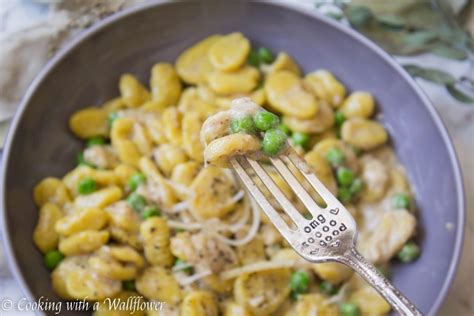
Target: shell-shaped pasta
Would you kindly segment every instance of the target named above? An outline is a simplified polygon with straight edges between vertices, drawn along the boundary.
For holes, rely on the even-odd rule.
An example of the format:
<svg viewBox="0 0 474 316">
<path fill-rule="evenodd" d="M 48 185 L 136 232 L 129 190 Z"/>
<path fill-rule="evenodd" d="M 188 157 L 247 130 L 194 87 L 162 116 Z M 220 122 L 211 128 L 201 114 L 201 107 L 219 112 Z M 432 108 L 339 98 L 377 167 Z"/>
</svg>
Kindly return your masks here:
<svg viewBox="0 0 474 316">
<path fill-rule="evenodd" d="M 368 261 L 375 263 L 386 263 L 394 256 L 413 235 L 415 233 L 416 219 L 412 214 L 405 210 L 402 209 L 398 210 L 392 210 L 383 214 L 374 230 L 369 234 L 368 238 L 360 239 L 359 246 L 361 252 Z"/>
<path fill-rule="evenodd" d="M 178 164 L 173 170 L 171 177 L 171 181 L 173 184 L 173 188 L 176 195 L 182 200 L 184 200 L 188 198 L 191 192 L 189 188 L 193 180 L 195 179 L 201 168 L 201 164 L 195 161 L 189 161 L 184 163 Z"/>
<path fill-rule="evenodd" d="M 186 162 L 188 159 L 187 155 L 181 147 L 170 143 L 168 144 L 163 144 L 154 150 L 153 155 L 158 166 L 163 173 L 167 176 L 171 174 L 176 165 Z"/>
<path fill-rule="evenodd" d="M 177 145 L 182 145 L 182 127 L 181 129 L 182 114 L 176 107 L 170 107 L 165 110 L 162 114 L 161 122 L 164 134 L 168 141 Z"/>
<path fill-rule="evenodd" d="M 373 149 L 387 142 L 388 138 L 388 135 L 384 127 L 380 123 L 370 120 L 356 117 L 345 121 L 342 126 L 341 131 L 341 136 L 343 140 L 357 148 L 368 150 Z"/>
<path fill-rule="evenodd" d="M 138 232 L 140 224 L 140 216 L 130 207 L 126 201 L 119 201 L 105 208 L 105 210 L 109 215 L 109 225 L 118 227 L 130 232 L 134 232 L 134 231 Z"/>
<path fill-rule="evenodd" d="M 140 309 L 136 309 L 133 307 L 135 303 L 139 306 L 144 303 L 143 297 L 140 297 L 139 293 L 130 291 L 122 291 L 117 295 L 109 300 L 104 301 L 99 303 L 98 307 L 93 311 L 92 316 L 127 316 L 131 315 L 138 316 L 144 316 L 149 314 L 145 311 Z M 122 302 L 135 302 L 132 304 L 128 304 L 117 309 L 117 305 L 113 306 L 112 300 L 114 300 Z"/>
<path fill-rule="evenodd" d="M 357 290 L 351 294 L 349 300 L 357 305 L 360 309 L 363 315 L 385 315 L 389 313 L 391 309 L 390 305 L 389 305 L 381 295 L 377 293 L 377 291 L 371 287 L 367 286 Z"/>
<path fill-rule="evenodd" d="M 268 76 L 264 87 L 268 102 L 269 102 L 272 107 L 281 113 L 303 119 L 308 119 L 314 117 L 318 112 L 319 108 L 319 104 L 313 95 L 304 89 L 302 80 L 298 76 L 291 72 L 287 71 L 279 71 Z"/>
<path fill-rule="evenodd" d="M 211 275 L 202 279 L 203 288 L 213 291 L 220 294 L 228 294 L 232 291 L 233 285 L 233 280 L 231 279 L 224 280 L 222 279 L 217 275 Z"/>
<path fill-rule="evenodd" d="M 213 67 L 208 57 L 208 52 L 211 46 L 219 40 L 222 36 L 218 35 L 213 35 L 195 44 L 180 54 L 176 61 L 176 69 L 178 74 L 183 81 L 189 84 L 200 84 L 206 82 L 206 74 L 213 70 Z"/>
<path fill-rule="evenodd" d="M 107 101 L 102 105 L 102 109 L 104 109 L 108 113 L 120 110 L 127 108 L 127 106 L 125 103 L 122 98 L 118 97 L 116 98 L 114 98 Z"/>
<path fill-rule="evenodd" d="M 364 185 L 361 197 L 363 201 L 370 202 L 378 201 L 383 198 L 387 190 L 390 178 L 388 170 L 386 165 L 380 160 L 370 155 L 364 155 L 360 160 L 362 168 L 361 175 Z"/>
<path fill-rule="evenodd" d="M 304 294 L 299 296 L 295 308 L 295 316 L 306 316 L 311 315 L 315 313 L 319 316 L 330 316 L 339 315 L 339 311 L 337 305 L 328 302 L 329 298 L 321 294 Z"/>
<path fill-rule="evenodd" d="M 233 301 L 229 301 L 231 302 L 226 302 L 224 307 L 223 316 L 252 316 L 251 312 L 244 306 L 240 305 Z"/>
<path fill-rule="evenodd" d="M 85 108 L 74 113 L 71 117 L 69 121 L 69 127 L 76 136 L 80 138 L 85 139 L 101 136 L 105 137 L 108 136 L 109 129 L 107 121 L 108 112 L 100 108 L 88 107 L 90 108 Z"/>
<path fill-rule="evenodd" d="M 236 201 L 232 200 L 234 194 L 236 189 L 226 173 L 221 169 L 210 165 L 208 168 L 202 169 L 191 185 L 191 191 L 194 193 L 189 201 L 190 208 L 192 213 L 199 218 L 206 219 L 214 217 L 222 217 L 234 208 Z"/>
<path fill-rule="evenodd" d="M 112 126 L 111 135 L 111 139 L 112 145 L 115 149 L 121 161 L 124 163 L 136 166 L 141 155 L 138 147 L 131 139 L 133 132 L 133 127 L 134 123 L 131 119 L 125 118 L 117 118 Z"/>
<path fill-rule="evenodd" d="M 75 199 L 74 204 L 77 208 L 88 208 L 92 207 L 103 208 L 121 199 L 124 192 L 117 186 L 112 186 L 97 191 L 87 195 L 83 195 L 79 196 Z"/>
<path fill-rule="evenodd" d="M 290 56 L 285 52 L 280 52 L 277 56 L 275 60 L 270 67 L 269 71 L 270 73 L 280 71 L 289 71 L 297 75 L 298 76 L 300 76 L 301 72 L 297 64 L 291 56 Z"/>
<path fill-rule="evenodd" d="M 65 215 L 63 213 L 56 204 L 46 203 L 40 209 L 37 223 L 33 233 L 33 239 L 36 245 L 40 250 L 43 253 L 56 249 L 58 245 L 59 241 L 59 235 L 55 232 L 54 228 L 56 223 Z"/>
<path fill-rule="evenodd" d="M 76 270 L 83 269 L 88 266 L 88 256 L 68 256 L 61 261 L 51 274 L 51 278 L 52 284 L 54 290 L 61 298 L 70 300 L 74 298 L 68 293 L 66 286 L 66 278 L 70 271 Z"/>
<path fill-rule="evenodd" d="M 121 97 L 124 103 L 129 107 L 133 108 L 137 107 L 141 105 L 150 99 L 150 94 L 146 88 L 140 83 L 136 77 L 130 74 L 125 74 L 120 77 L 119 86 Z"/>
<path fill-rule="evenodd" d="M 97 231 L 87 230 L 75 234 L 65 238 L 62 238 L 59 243 L 59 249 L 63 254 L 67 256 L 83 254 L 89 253 L 99 249 L 102 245 L 106 244 L 109 238 L 109 231 Z"/>
<path fill-rule="evenodd" d="M 93 179 L 99 186 L 104 187 L 108 186 L 112 186 L 118 183 L 118 179 L 114 172 L 110 170 L 105 170 L 95 169 L 88 166 L 78 166 L 63 177 L 63 182 L 72 194 L 75 196 L 79 195 L 78 190 L 79 183 L 83 180 L 89 178 Z"/>
<path fill-rule="evenodd" d="M 352 269 L 342 264 L 334 262 L 330 262 L 326 263 L 317 263 L 312 266 L 314 271 L 318 276 L 320 278 L 324 280 L 328 281 L 333 284 L 339 284 L 347 280 L 351 277 L 353 273 Z"/>
<path fill-rule="evenodd" d="M 102 246 L 97 252 L 97 253 L 89 258 L 88 263 L 92 269 L 102 276 L 115 280 L 131 280 L 136 278 L 139 268 L 143 267 L 144 261 L 140 254 L 135 250 L 128 246 Z"/>
<path fill-rule="evenodd" d="M 147 110 L 158 110 L 158 111 L 170 106 L 176 105 L 180 97 L 182 86 L 179 78 L 173 66 L 168 63 L 159 63 L 152 66 L 150 84 L 153 103 L 153 108 L 148 107 Z"/>
<path fill-rule="evenodd" d="M 307 153 L 304 157 L 308 165 L 312 167 L 319 180 L 334 194 L 337 194 L 337 184 L 331 167 L 327 160 L 316 150 L 312 150 Z"/>
<path fill-rule="evenodd" d="M 319 153 L 322 157 L 326 158 L 327 154 L 330 150 L 335 148 L 341 150 L 345 156 L 345 160 L 344 164 L 355 172 L 359 171 L 359 162 L 352 148 L 339 139 L 330 137 L 325 139 L 324 139 L 317 143 L 313 148 L 313 150 Z"/>
<path fill-rule="evenodd" d="M 320 105 L 318 113 L 312 118 L 308 119 L 301 119 L 297 117 L 291 116 L 283 116 L 283 122 L 293 131 L 308 133 L 321 133 L 330 128 L 334 125 L 335 118 L 334 113 L 330 106 L 323 102 L 320 102 L 319 105 Z"/>
<path fill-rule="evenodd" d="M 290 289 L 288 285 L 291 277 L 291 273 L 289 269 L 277 269 L 271 270 L 260 271 L 248 274 L 243 274 L 236 279 L 234 286 L 234 296 L 237 302 L 247 308 L 256 316 L 261 316 L 268 315 L 276 311 L 281 304 L 286 300 L 290 292 Z"/>
<path fill-rule="evenodd" d="M 93 301 L 102 300 L 109 297 L 113 297 L 120 292 L 122 286 L 120 281 L 103 277 L 91 271 L 89 267 L 70 271 L 66 277 L 66 288 L 71 297 L 75 299 Z"/>
<path fill-rule="evenodd" d="M 231 134 L 212 141 L 204 150 L 204 156 L 206 163 L 222 167 L 230 167 L 229 160 L 235 156 L 240 155 L 249 155 L 257 153 L 261 148 L 261 143 L 259 139 L 253 135 L 237 133 L 238 134 Z"/>
<path fill-rule="evenodd" d="M 113 171 L 116 176 L 121 187 L 124 188 L 128 185 L 128 182 L 131 176 L 135 174 L 137 171 L 137 169 L 129 165 L 125 164 L 121 164 L 116 167 L 115 167 Z"/>
<path fill-rule="evenodd" d="M 211 293 L 204 291 L 192 291 L 185 296 L 182 303 L 181 307 L 181 311 L 182 315 L 191 316 L 218 316 L 219 312 L 217 302 L 215 297 Z"/>
<path fill-rule="evenodd" d="M 100 230 L 107 224 L 108 220 L 108 214 L 101 209 L 97 208 L 87 208 L 67 215 L 56 222 L 54 228 L 57 233 L 63 236 L 69 236 L 85 230 Z"/>
<path fill-rule="evenodd" d="M 391 170 L 390 171 L 390 178 L 391 188 L 398 192 L 408 192 L 410 191 L 409 184 L 405 171 L 402 167 L 398 166 L 397 167 Z"/>
<path fill-rule="evenodd" d="M 68 190 L 64 183 L 59 179 L 52 177 L 45 178 L 35 186 L 33 194 L 36 205 L 40 207 L 47 203 L 52 203 L 57 205 L 60 207 L 64 206 L 64 204 L 69 203 L 71 200 Z"/>
<path fill-rule="evenodd" d="M 207 76 L 208 83 L 211 89 L 217 93 L 226 95 L 227 94 L 250 93 L 257 85 L 259 81 L 260 77 L 260 72 L 256 68 L 249 66 L 245 66 L 240 69 L 236 71 L 232 72 L 227 72 L 223 71 L 215 70 Z"/>
<path fill-rule="evenodd" d="M 205 86 L 201 86 L 197 87 L 189 87 L 184 90 L 179 101 L 178 108 L 182 113 L 194 112 L 199 113 L 202 117 L 206 117 L 215 113 L 220 110 L 218 108 L 215 93 Z"/>
<path fill-rule="evenodd" d="M 304 79 L 305 84 L 311 92 L 312 91 L 317 98 L 322 101 L 326 101 L 330 105 L 335 108 L 338 107 L 343 100 L 345 96 L 346 90 L 343 84 L 336 79 L 333 74 L 325 70 L 319 70 L 314 72 L 307 74 Z"/>
<path fill-rule="evenodd" d="M 197 112 L 188 112 L 184 114 L 182 122 L 182 133 L 183 147 L 187 154 L 193 159 L 199 162 L 203 162 L 203 151 L 204 149 L 202 144 L 200 141 L 200 133 L 201 127 L 204 121 L 202 116 Z"/>
<path fill-rule="evenodd" d="M 161 120 L 161 116 L 159 115 L 149 115 L 145 121 L 145 126 L 147 129 L 148 134 L 151 140 L 156 144 L 162 144 L 167 142 L 167 138 L 166 138 Z"/>
<path fill-rule="evenodd" d="M 170 230 L 166 221 L 166 220 L 160 217 L 152 217 L 143 222 L 140 227 L 140 234 L 143 241 L 145 257 L 152 265 L 156 265 L 168 267 L 173 264 L 174 258 L 170 249 Z"/>
<path fill-rule="evenodd" d="M 109 145 L 96 145 L 85 149 L 83 153 L 84 157 L 84 160 L 92 164 L 96 167 L 102 169 L 111 169 L 115 167 L 119 164 L 119 160 L 117 155 L 113 149 L 113 147 Z"/>
<path fill-rule="evenodd" d="M 254 262 L 263 261 L 265 260 L 265 246 L 263 240 L 260 236 L 257 236 L 249 242 L 245 244 L 236 247 L 236 252 L 240 262 L 243 265 L 249 264 Z"/>
<path fill-rule="evenodd" d="M 209 60 L 216 69 L 227 71 L 235 71 L 246 62 L 247 55 L 250 51 L 250 41 L 241 34 L 243 33 L 235 32 L 222 37 L 215 42 L 210 48 L 208 53 L 209 55 Z"/>
<path fill-rule="evenodd" d="M 159 205 L 166 209 L 171 207 L 177 202 L 177 198 L 172 187 L 168 183 L 164 177 L 161 174 L 157 167 L 152 160 L 146 157 L 142 157 L 139 162 L 139 168 L 145 175 L 147 177 L 148 183 L 147 187 L 145 189 L 148 191 L 149 199 L 155 201 Z"/>
<path fill-rule="evenodd" d="M 164 268 L 157 266 L 151 266 L 146 268 L 136 280 L 136 287 L 138 292 L 149 299 L 161 301 L 170 304 L 175 304 L 181 302 L 182 294 L 179 285 L 175 278 Z"/>
<path fill-rule="evenodd" d="M 191 238 L 191 234 L 188 232 L 181 232 L 170 238 L 170 248 L 173 255 L 181 260 L 189 262 L 189 261 L 194 255 L 194 249 L 192 245 Z"/>
<path fill-rule="evenodd" d="M 367 92 L 360 91 L 356 91 L 347 98 L 342 105 L 340 110 L 344 114 L 346 118 L 352 118 L 356 117 L 363 118 L 369 118 L 373 114 L 375 107 L 375 102 L 371 94 Z"/>
</svg>

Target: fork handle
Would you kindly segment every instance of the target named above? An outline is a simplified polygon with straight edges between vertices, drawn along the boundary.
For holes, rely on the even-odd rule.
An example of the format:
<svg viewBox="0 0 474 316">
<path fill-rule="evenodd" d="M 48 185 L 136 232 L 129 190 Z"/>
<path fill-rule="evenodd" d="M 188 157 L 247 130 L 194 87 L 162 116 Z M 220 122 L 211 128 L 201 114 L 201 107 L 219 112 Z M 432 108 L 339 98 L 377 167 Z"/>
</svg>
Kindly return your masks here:
<svg viewBox="0 0 474 316">
<path fill-rule="evenodd" d="M 339 258 L 342 263 L 350 267 L 357 272 L 377 290 L 392 306 L 400 315 L 422 315 L 422 313 L 417 309 L 415 305 L 408 300 L 396 287 L 392 285 L 390 281 L 386 278 L 353 247 L 345 253 L 344 257 Z"/>
</svg>

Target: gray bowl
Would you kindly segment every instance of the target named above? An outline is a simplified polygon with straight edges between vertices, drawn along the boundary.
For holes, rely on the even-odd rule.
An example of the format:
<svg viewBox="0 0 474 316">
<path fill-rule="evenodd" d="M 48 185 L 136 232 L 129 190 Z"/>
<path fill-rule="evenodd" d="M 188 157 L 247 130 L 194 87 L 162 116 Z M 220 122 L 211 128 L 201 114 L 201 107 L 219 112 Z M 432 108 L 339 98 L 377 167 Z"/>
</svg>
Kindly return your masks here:
<svg viewBox="0 0 474 316">
<path fill-rule="evenodd" d="M 52 291 L 49 274 L 42 262 L 42 257 L 33 244 L 32 235 L 38 212 L 31 197 L 33 186 L 42 178 L 49 175 L 60 177 L 75 165 L 75 158 L 82 145 L 67 129 L 67 120 L 73 112 L 85 106 L 97 105 L 118 94 L 117 83 L 120 73 L 131 72 L 147 83 L 151 65 L 159 61 L 173 62 L 179 52 L 209 34 L 241 31 L 249 37 L 255 45 L 262 45 L 275 52 L 285 50 L 295 57 L 305 71 L 321 68 L 330 69 L 351 90 L 367 90 L 374 94 L 398 156 L 407 169 L 411 181 L 415 186 L 417 206 L 420 210 L 420 241 L 423 253 L 415 263 L 394 266 L 393 281 L 425 314 L 434 315 L 442 303 L 454 276 L 462 245 L 464 218 L 464 201 L 461 175 L 453 147 L 438 115 L 412 79 L 384 52 L 362 36 L 320 15 L 289 8 L 285 4 L 234 1 L 196 2 L 150 3 L 112 16 L 80 36 L 53 58 L 29 88 L 13 121 L 6 144 L 3 165 L 1 198 L 4 236 L 7 254 L 14 275 L 29 298 L 36 299 L 42 296 L 51 300 L 58 299 Z"/>
</svg>

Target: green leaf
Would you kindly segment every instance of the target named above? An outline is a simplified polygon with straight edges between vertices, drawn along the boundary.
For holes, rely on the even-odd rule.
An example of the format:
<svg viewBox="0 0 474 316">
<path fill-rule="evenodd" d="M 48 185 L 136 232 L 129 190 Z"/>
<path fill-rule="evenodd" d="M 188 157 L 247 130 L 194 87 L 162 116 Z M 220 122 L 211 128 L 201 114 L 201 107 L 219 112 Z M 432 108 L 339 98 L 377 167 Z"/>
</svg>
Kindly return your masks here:
<svg viewBox="0 0 474 316">
<path fill-rule="evenodd" d="M 405 35 L 403 39 L 403 42 L 408 45 L 419 46 L 425 46 L 430 43 L 437 39 L 438 36 L 436 32 L 432 31 L 415 31 L 417 32 L 412 32 Z"/>
<path fill-rule="evenodd" d="M 461 102 L 464 103 L 474 104 L 474 98 L 467 95 L 463 92 L 457 88 L 455 84 L 449 84 L 447 85 L 446 86 L 447 90 L 450 94 L 452 97 Z"/>
<path fill-rule="evenodd" d="M 435 47 L 430 51 L 434 54 L 438 56 L 456 60 L 465 60 L 468 56 L 467 52 L 463 49 L 462 49 L 455 47 L 444 45 L 440 45 Z"/>
<path fill-rule="evenodd" d="M 434 83 L 446 85 L 453 84 L 456 82 L 456 79 L 450 74 L 440 70 L 431 68 L 425 68 L 415 65 L 410 64 L 408 65 L 402 65 L 408 73 L 415 77 L 418 77 Z"/>
<path fill-rule="evenodd" d="M 391 29 L 401 29 L 405 26 L 405 22 L 404 19 L 396 15 L 388 14 L 383 14 L 376 17 L 381 26 L 384 27 Z"/>
<path fill-rule="evenodd" d="M 373 19 L 373 15 L 369 8 L 365 6 L 361 6 L 349 5 L 346 10 L 346 15 L 349 22 L 353 27 L 358 28 L 362 27 L 366 25 Z"/>
</svg>

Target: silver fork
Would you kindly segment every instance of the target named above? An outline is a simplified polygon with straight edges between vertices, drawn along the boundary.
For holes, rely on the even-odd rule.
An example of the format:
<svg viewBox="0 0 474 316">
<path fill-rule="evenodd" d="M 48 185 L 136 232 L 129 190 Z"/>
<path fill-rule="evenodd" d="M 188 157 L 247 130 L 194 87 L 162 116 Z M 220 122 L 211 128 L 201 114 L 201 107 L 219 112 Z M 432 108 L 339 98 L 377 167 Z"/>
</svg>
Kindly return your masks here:
<svg viewBox="0 0 474 316">
<path fill-rule="evenodd" d="M 278 230 L 298 254 L 308 261 L 316 263 L 333 261 L 345 264 L 357 272 L 377 290 L 392 306 L 400 315 L 422 315 L 420 311 L 371 264 L 359 254 L 355 247 L 355 243 L 357 236 L 357 228 L 354 218 L 346 209 L 319 180 L 301 157 L 292 149 L 288 148 L 283 155 L 276 157 L 270 157 L 270 161 L 311 214 L 313 219 L 306 219 L 301 214 L 278 187 L 259 162 L 244 156 L 238 156 L 231 159 L 231 164 L 247 189 Z M 296 226 L 296 230 L 291 229 L 267 199 L 248 172 L 251 168 Z M 294 175 L 287 166 L 292 163 L 303 175 L 308 182 L 327 204 L 325 208 L 320 207 Z"/>
</svg>

